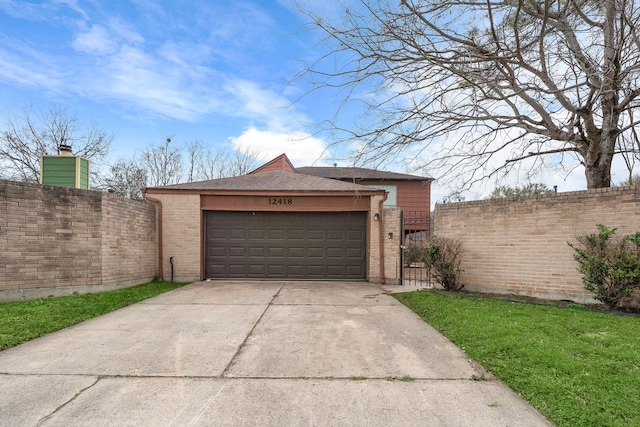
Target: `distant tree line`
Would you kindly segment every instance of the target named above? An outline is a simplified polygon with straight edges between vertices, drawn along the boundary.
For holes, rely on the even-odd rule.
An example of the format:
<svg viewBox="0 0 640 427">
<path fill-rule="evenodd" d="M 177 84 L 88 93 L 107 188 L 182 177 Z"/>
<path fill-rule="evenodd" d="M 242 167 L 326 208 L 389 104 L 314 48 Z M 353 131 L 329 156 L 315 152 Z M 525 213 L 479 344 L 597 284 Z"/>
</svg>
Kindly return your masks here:
<svg viewBox="0 0 640 427">
<path fill-rule="evenodd" d="M 4 124 L 0 131 L 0 179 L 30 182 L 40 182 L 40 158 L 44 155 L 59 155 L 61 146 L 71 146 L 73 154 L 92 160 L 92 187 L 134 199 L 142 199 L 142 188 L 244 175 L 254 169 L 260 160 L 257 152 L 248 150 L 240 151 L 214 149 L 199 139 L 183 144 L 177 144 L 170 138 L 159 144 L 150 144 L 132 158 L 121 158 L 110 164 L 105 163 L 115 136 L 93 123 L 84 125 L 64 107 L 54 106 L 47 110 L 22 107 L 16 112 L 4 116 Z"/>
</svg>

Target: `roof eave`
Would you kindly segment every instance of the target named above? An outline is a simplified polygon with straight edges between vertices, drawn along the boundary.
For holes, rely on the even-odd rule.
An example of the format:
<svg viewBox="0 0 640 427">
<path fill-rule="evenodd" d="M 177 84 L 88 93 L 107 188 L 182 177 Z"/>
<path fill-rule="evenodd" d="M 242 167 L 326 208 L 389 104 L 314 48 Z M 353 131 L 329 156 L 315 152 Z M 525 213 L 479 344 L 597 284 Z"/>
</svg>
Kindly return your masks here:
<svg viewBox="0 0 640 427">
<path fill-rule="evenodd" d="M 277 190 L 232 190 L 210 189 L 189 189 L 167 188 L 152 188 L 143 189 L 143 194 L 187 194 L 210 195 L 228 195 L 251 196 L 297 195 L 302 196 L 314 196 L 318 195 L 327 196 L 367 196 L 384 195 L 384 190 L 373 189 L 369 190 Z"/>
</svg>

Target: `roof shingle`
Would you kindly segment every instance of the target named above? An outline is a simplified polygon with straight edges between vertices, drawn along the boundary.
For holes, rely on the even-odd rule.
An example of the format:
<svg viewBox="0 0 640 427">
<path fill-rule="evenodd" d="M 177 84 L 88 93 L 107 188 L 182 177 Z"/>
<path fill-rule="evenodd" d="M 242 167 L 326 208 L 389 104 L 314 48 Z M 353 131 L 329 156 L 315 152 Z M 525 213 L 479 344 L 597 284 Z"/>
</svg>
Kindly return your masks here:
<svg viewBox="0 0 640 427">
<path fill-rule="evenodd" d="M 333 179 L 354 181 L 363 180 L 371 180 L 382 181 L 387 180 L 391 181 L 395 180 L 410 181 L 432 181 L 434 178 L 392 172 L 382 171 L 372 169 L 353 167 L 296 167 L 297 173 L 308 175 Z"/>
<path fill-rule="evenodd" d="M 170 185 L 161 187 L 154 187 L 155 190 L 207 190 L 230 191 L 320 191 L 343 192 L 371 192 L 376 190 L 367 186 L 314 176 L 284 171 L 273 171 L 254 174 L 250 174 L 237 177 Z"/>
</svg>

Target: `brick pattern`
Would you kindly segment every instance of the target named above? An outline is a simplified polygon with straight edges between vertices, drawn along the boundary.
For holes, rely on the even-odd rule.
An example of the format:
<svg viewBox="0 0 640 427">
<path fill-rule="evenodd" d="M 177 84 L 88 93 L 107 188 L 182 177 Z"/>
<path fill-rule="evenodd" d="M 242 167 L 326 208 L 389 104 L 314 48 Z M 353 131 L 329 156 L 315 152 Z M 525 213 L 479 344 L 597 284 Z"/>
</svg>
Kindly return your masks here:
<svg viewBox="0 0 640 427">
<path fill-rule="evenodd" d="M 102 282 L 107 283 L 115 283 L 123 285 L 131 285 L 143 283 L 150 281 L 156 273 L 157 257 L 156 213 L 155 206 L 148 202 L 125 200 L 120 197 L 102 193 L 102 239 L 101 243 L 102 255 Z"/>
<path fill-rule="evenodd" d="M 575 236 L 593 233 L 598 222 L 609 227 L 618 227 L 618 234 L 629 234 L 640 230 L 640 186 L 592 190 L 518 199 L 500 199 L 435 205 L 435 235 L 459 238 L 464 242 L 465 250 L 462 281 L 465 285 L 465 289 L 508 294 L 512 293 L 550 299 L 566 299 L 582 303 L 593 302 L 591 293 L 583 289 L 572 250 L 566 242 L 575 241 Z"/>
<path fill-rule="evenodd" d="M 168 258 L 173 257 L 175 281 L 196 281 L 201 279 L 201 249 L 203 244 L 201 240 L 201 221 L 200 194 L 175 193 L 173 194 L 154 194 L 153 197 L 162 201 L 163 221 L 163 275 L 165 280 L 169 280 L 171 276 L 171 266 Z"/>
<path fill-rule="evenodd" d="M 391 284 L 400 284 L 401 271 L 400 266 L 401 224 L 400 226 L 402 209 L 398 208 L 384 208 L 380 215 L 379 222 L 373 219 L 374 213 L 378 212 L 379 203 L 382 199 L 381 195 L 372 198 L 371 207 L 371 213 L 369 227 L 370 236 L 369 237 L 369 281 L 374 283 Z M 381 271 L 381 262 L 384 262 L 384 272 Z M 381 277 L 383 273 L 385 277 Z"/>
<path fill-rule="evenodd" d="M 401 275 L 400 254 L 402 241 L 401 237 L 401 221 L 402 209 L 398 208 L 385 208 L 384 213 L 383 235 L 384 249 L 385 275 L 384 284 L 391 285 L 401 285 Z"/>
<path fill-rule="evenodd" d="M 150 280 L 155 275 L 156 265 L 155 207 L 149 203 L 126 200 L 101 192 L 0 180 L 0 300 L 30 299 L 34 297 L 80 293 L 137 284 Z"/>
</svg>

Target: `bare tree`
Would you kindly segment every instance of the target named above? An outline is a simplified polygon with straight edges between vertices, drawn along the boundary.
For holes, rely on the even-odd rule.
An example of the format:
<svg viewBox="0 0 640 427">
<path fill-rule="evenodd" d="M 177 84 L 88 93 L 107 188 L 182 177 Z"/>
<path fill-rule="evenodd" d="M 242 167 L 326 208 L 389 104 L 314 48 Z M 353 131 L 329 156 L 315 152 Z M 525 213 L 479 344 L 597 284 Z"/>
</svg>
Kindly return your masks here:
<svg viewBox="0 0 640 427">
<path fill-rule="evenodd" d="M 103 178 L 99 182 L 98 188 L 125 197 L 136 200 L 142 200 L 142 189 L 147 186 L 147 171 L 134 159 L 129 160 L 121 159 L 108 168 L 108 174 Z"/>
<path fill-rule="evenodd" d="M 202 160 L 205 153 L 209 151 L 201 139 L 196 139 L 186 145 L 186 161 L 185 168 L 187 172 L 187 176 L 186 178 L 187 182 L 191 182 L 199 180 L 198 173 L 198 167 Z"/>
<path fill-rule="evenodd" d="M 254 150 L 241 149 L 230 152 L 222 149 L 218 150 L 213 150 L 200 139 L 197 139 L 186 145 L 187 161 L 185 165 L 187 172 L 187 182 L 202 180 L 209 180 L 242 175 L 246 174 L 257 167 L 257 162 L 259 158 L 259 153 Z"/>
<path fill-rule="evenodd" d="M 242 148 L 234 151 L 232 153 L 226 156 L 226 161 L 224 162 L 224 166 L 222 170 L 222 177 L 227 177 L 238 176 L 247 174 L 253 170 L 258 166 L 259 154 L 258 150 L 250 150 Z"/>
<path fill-rule="evenodd" d="M 171 145 L 171 138 L 167 138 L 164 144 L 155 146 L 151 145 L 144 149 L 142 156 L 142 165 L 147 173 L 147 181 L 149 186 L 162 186 L 180 183 L 183 177 L 182 150 L 180 146 Z"/>
<path fill-rule="evenodd" d="M 45 155 L 55 155 L 60 153 L 59 149 L 61 145 L 71 146 L 74 154 L 98 162 L 107 155 L 114 136 L 92 123 L 85 127 L 80 124 L 77 117 L 69 114 L 66 108 L 58 106 L 54 106 L 46 111 L 39 109 L 35 111 L 30 107 L 21 107 L 20 113 L 4 116 L 5 122 L 4 129 L 0 131 L 0 178 L 23 181 L 40 182 L 40 156 Z"/>
<path fill-rule="evenodd" d="M 528 172 L 550 165 L 560 165 L 570 169 L 581 163 L 584 167 L 588 188 L 610 187 L 612 159 L 628 145 L 616 143 L 623 136 L 628 136 L 639 122 L 632 113 L 639 106 L 640 86 L 640 9 L 634 0 L 403 0 L 399 2 L 382 0 L 359 0 L 354 8 L 346 9 L 339 22 L 327 20 L 307 10 L 316 27 L 323 31 L 331 48 L 329 53 L 308 66 L 301 76 L 312 80 L 317 89 L 343 89 L 344 104 L 359 105 L 363 115 L 356 126 L 340 126 L 336 118 L 329 124 L 334 132 L 344 132 L 342 140 L 358 143 L 361 148 L 356 154 L 360 162 L 377 162 L 404 151 L 416 156 L 421 153 L 430 155 L 425 166 L 443 177 L 465 177 L 460 186 L 465 187 L 498 173 L 507 173 L 524 167 Z"/>
<path fill-rule="evenodd" d="M 196 175 L 198 180 L 212 180 L 226 177 L 225 170 L 228 155 L 223 150 L 215 151 L 208 149 L 203 150 L 202 155 L 197 159 L 196 168 Z"/>
<path fill-rule="evenodd" d="M 627 179 L 617 184 L 618 185 L 637 185 L 639 175 L 634 173 L 637 163 L 640 162 L 640 135 L 635 127 L 628 132 L 622 134 L 618 140 L 618 151 L 621 155 L 623 159 L 628 172 Z M 629 121 L 634 123 L 633 115 L 633 111 L 629 110 Z"/>
<path fill-rule="evenodd" d="M 155 146 L 151 145 L 142 152 L 142 159 L 139 166 L 146 171 L 147 185 L 152 186 L 161 186 L 194 181 L 210 180 L 246 174 L 255 168 L 259 157 L 257 151 L 245 150 L 228 151 L 223 149 L 214 150 L 200 139 L 181 145 L 176 145 L 169 137 L 164 144 Z"/>
</svg>

